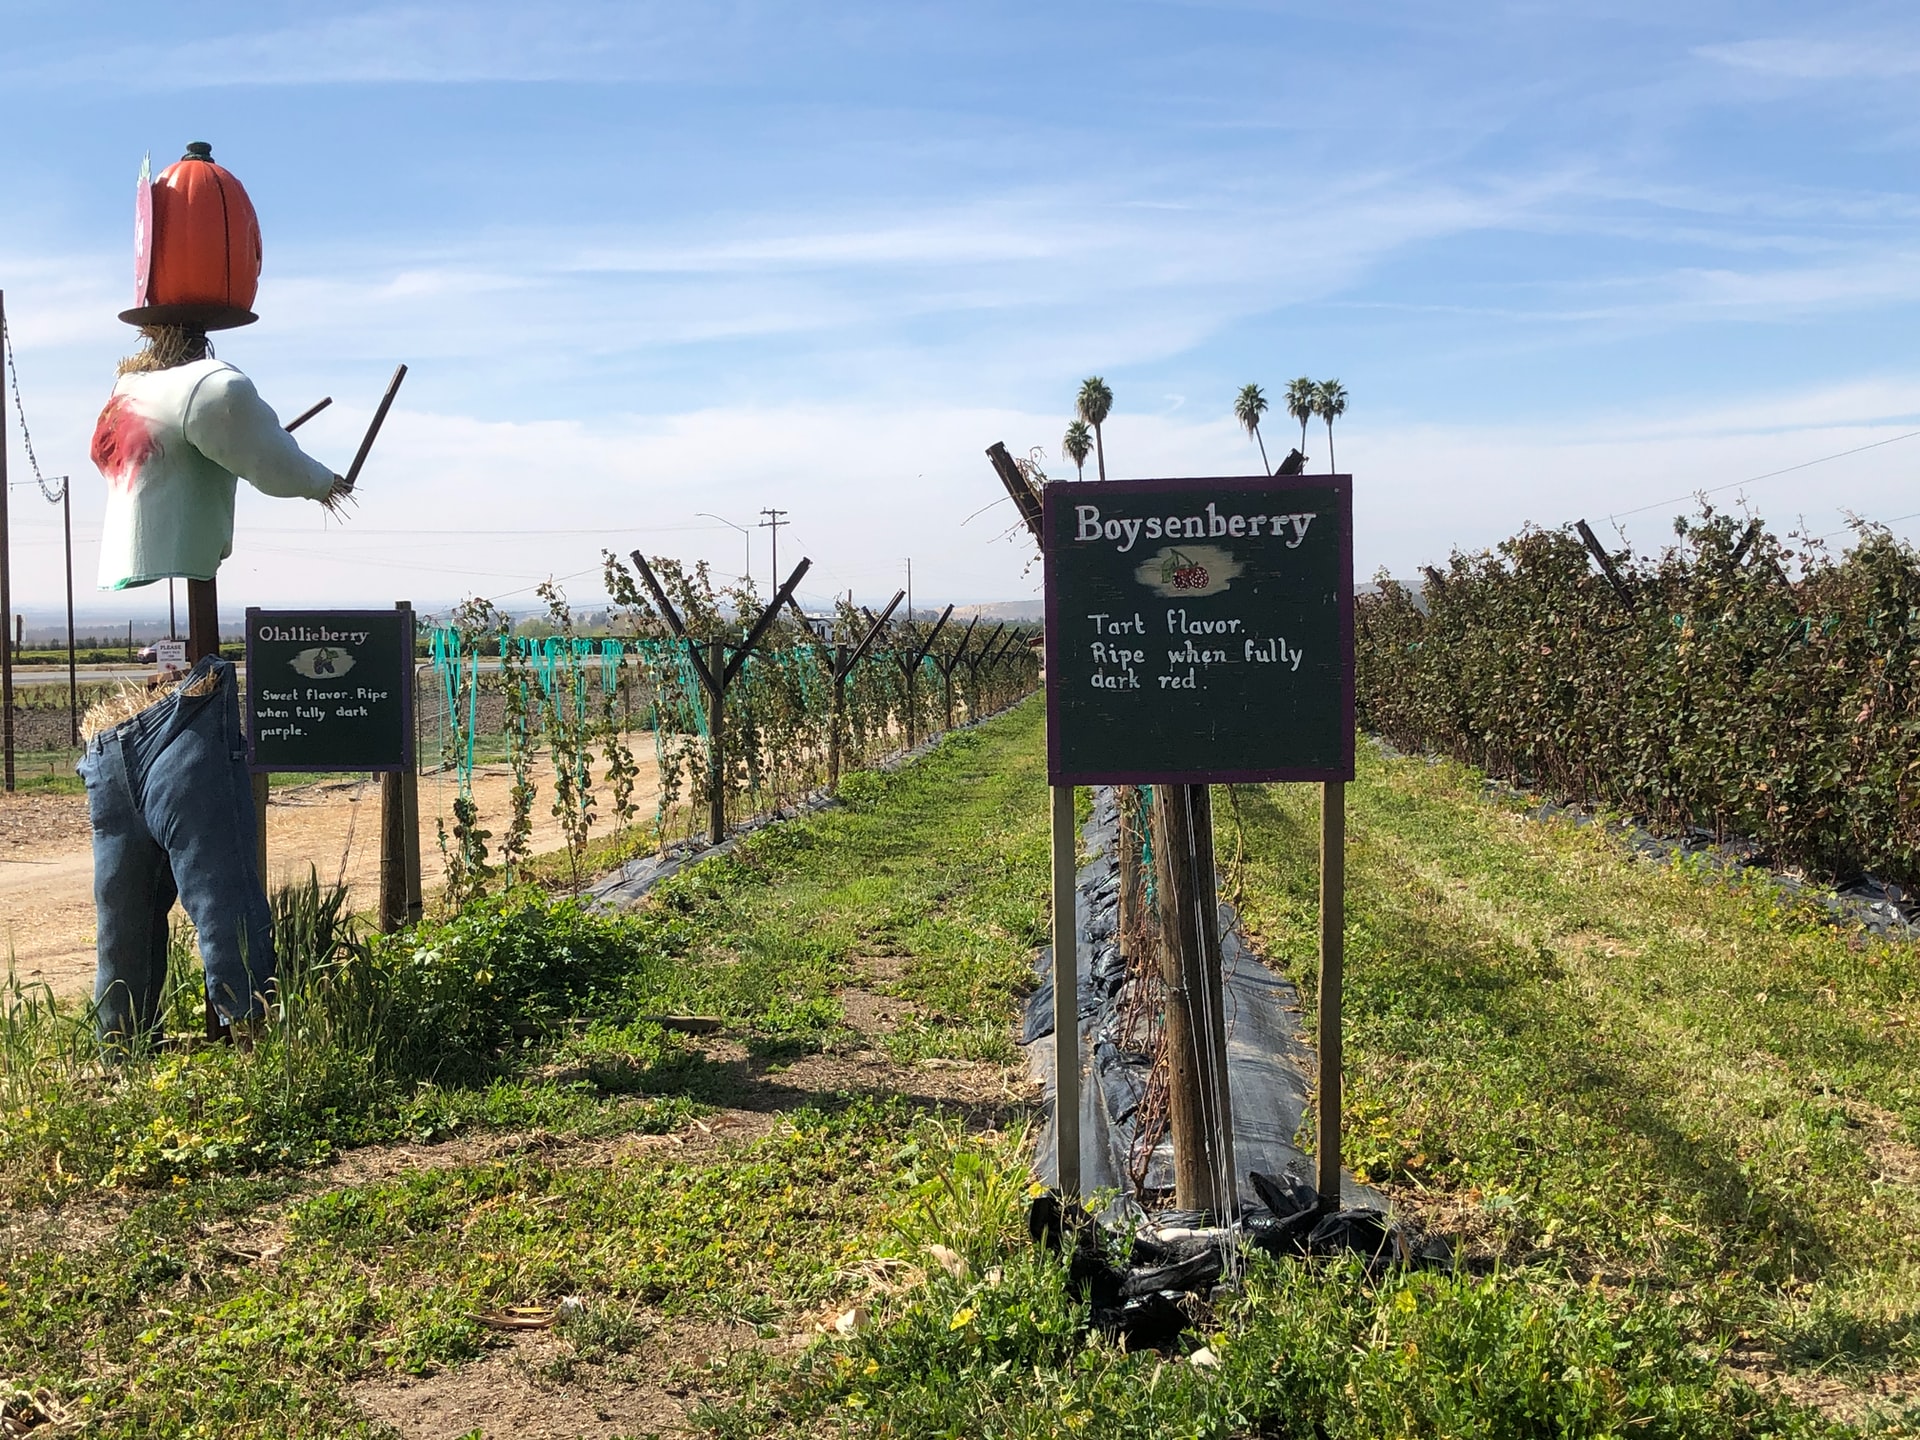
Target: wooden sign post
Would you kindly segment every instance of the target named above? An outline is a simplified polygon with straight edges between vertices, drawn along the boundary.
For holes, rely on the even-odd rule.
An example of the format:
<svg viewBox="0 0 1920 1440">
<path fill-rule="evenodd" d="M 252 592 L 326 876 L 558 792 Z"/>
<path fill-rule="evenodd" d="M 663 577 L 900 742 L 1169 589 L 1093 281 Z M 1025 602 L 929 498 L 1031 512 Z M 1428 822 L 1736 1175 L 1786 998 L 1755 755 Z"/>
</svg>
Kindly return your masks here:
<svg viewBox="0 0 1920 1440">
<path fill-rule="evenodd" d="M 1345 784 L 1354 767 L 1351 478 L 1332 475 L 1053 483 L 1043 490 L 1049 776 L 1055 790 L 1056 887 L 1061 846 L 1071 846 L 1072 787 L 1081 784 L 1154 785 L 1151 828 L 1164 955 L 1177 1204 L 1225 1216 L 1233 1210 L 1235 1187 L 1211 824 L 1210 784 L 1307 780 L 1323 785 L 1318 1184 L 1323 1206 L 1337 1205 L 1340 1174 L 1340 1018 Z M 1077 1015 L 1059 1011 L 1056 1107 L 1062 1186 L 1078 1174 L 1077 1138 L 1066 1114 L 1078 1091 Z M 1076 948 L 1068 871 L 1068 904 L 1055 904 L 1056 1006 Z"/>
</svg>

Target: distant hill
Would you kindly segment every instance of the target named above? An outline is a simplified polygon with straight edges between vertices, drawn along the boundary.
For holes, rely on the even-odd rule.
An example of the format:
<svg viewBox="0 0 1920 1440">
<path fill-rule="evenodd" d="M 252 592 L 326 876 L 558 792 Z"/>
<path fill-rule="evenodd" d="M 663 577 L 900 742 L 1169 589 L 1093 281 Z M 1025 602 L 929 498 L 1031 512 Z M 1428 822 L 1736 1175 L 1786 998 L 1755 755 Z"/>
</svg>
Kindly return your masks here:
<svg viewBox="0 0 1920 1440">
<path fill-rule="evenodd" d="M 985 622 L 1040 623 L 1044 620 L 1044 605 L 1039 598 L 1028 600 L 954 606 L 954 619 L 964 622 L 977 616 Z"/>
</svg>

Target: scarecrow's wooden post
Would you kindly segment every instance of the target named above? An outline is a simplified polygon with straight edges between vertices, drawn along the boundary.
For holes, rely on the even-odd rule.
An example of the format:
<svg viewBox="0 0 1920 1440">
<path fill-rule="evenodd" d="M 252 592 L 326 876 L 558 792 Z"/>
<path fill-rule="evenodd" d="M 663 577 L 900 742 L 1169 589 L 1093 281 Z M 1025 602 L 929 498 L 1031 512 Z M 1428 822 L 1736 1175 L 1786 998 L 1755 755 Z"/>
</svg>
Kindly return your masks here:
<svg viewBox="0 0 1920 1440">
<path fill-rule="evenodd" d="M 187 581 L 189 622 L 188 661 L 192 665 L 202 658 L 219 653 L 218 600 L 216 582 L 212 579 Z M 266 879 L 265 856 L 265 775 L 254 776 L 253 793 L 256 824 L 256 858 L 263 887 Z M 218 1039 L 226 1032 L 210 996 L 205 999 L 204 1015 L 205 1033 L 210 1040 Z"/>
</svg>

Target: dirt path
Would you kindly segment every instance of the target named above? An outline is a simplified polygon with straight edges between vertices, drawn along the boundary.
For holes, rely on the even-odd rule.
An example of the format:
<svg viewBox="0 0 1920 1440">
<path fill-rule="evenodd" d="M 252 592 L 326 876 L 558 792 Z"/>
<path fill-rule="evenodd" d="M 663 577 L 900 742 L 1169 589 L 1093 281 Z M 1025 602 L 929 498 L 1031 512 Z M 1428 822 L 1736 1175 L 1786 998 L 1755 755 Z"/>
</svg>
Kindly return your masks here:
<svg viewBox="0 0 1920 1440">
<path fill-rule="evenodd" d="M 90 993 L 96 963 L 91 838 L 85 799 L 80 796 L 0 795 L 0 945 L 21 983 L 46 984 L 64 998 Z M 379 864 L 379 783 L 363 777 L 273 788 L 268 811 L 268 883 L 304 877 L 311 865 L 325 883 L 343 877 L 359 910 L 376 905 Z M 424 775 L 420 782 L 421 851 L 424 888 L 431 894 L 445 878 L 436 822 L 450 818 L 455 786 L 452 775 Z M 510 811 L 511 774 L 504 765 L 477 767 L 472 784 L 485 827 L 501 834 Z M 533 847 L 536 854 L 563 848 L 558 822 L 551 814 L 551 777 L 536 770 Z M 633 800 L 643 818 L 652 816 L 658 793 L 657 768 L 650 744 L 634 746 L 638 774 Z M 607 834 L 610 801 L 599 766 L 594 790 L 601 811 L 593 835 Z"/>
</svg>

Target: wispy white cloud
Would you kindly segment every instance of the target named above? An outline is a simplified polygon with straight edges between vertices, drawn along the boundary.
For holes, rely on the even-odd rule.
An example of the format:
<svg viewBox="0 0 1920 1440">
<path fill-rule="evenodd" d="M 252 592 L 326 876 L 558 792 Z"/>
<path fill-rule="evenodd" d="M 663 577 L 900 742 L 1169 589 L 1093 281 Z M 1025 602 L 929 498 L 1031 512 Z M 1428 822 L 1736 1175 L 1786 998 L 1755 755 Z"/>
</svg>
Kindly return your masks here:
<svg viewBox="0 0 1920 1440">
<path fill-rule="evenodd" d="M 243 488 L 228 591 L 260 604 L 316 603 L 342 595 L 408 595 L 424 604 L 472 593 L 525 598 L 537 579 L 565 575 L 576 600 L 597 598 L 600 551 L 636 548 L 712 562 L 726 576 L 741 568 L 741 537 L 700 517 L 706 511 L 748 522 L 761 504 L 777 503 L 794 514 L 781 554 L 814 559 L 809 599 L 853 587 L 864 599 L 889 592 L 913 555 L 917 594 L 945 599 L 1023 598 L 1038 589 L 1026 541 L 1002 538 L 1012 516 L 994 510 L 962 524 L 998 493 L 982 451 L 991 441 L 1044 446 L 1056 475 L 1059 415 L 930 402 L 910 409 L 861 403 L 715 406 L 668 415 L 531 422 L 408 408 L 396 408 L 366 474 L 359 508 L 345 524 L 327 522 L 310 503 L 267 500 Z M 1342 466 L 1358 475 L 1358 568 L 1408 574 L 1450 551 L 1493 544 L 1525 523 L 1592 521 L 1903 433 L 1920 425 L 1920 375 L 1889 376 L 1690 409 L 1593 415 L 1567 424 L 1383 424 L 1362 412 L 1335 432 Z M 1751 486 L 1746 496 L 1776 524 L 1836 530 L 1848 509 L 1889 518 L 1914 510 L 1910 477 L 1920 458 L 1919 438 Z M 1257 453 L 1231 417 L 1142 404 L 1108 422 L 1107 459 L 1113 476 L 1249 473 Z M 22 508 L 16 519 L 16 594 L 56 595 L 59 582 L 57 512 Z M 307 437 L 317 454 L 345 453 L 368 416 L 370 397 L 343 397 Z M 84 475 L 76 484 L 77 565 L 91 574 L 99 520 L 98 486 Z M 1685 500 L 1625 520 L 1628 535 L 1642 548 L 1662 544 Z M 150 612 L 151 595 L 89 600 L 88 604 Z M 1324 463 L 1325 429 L 1314 423 L 1307 443 L 1315 468 Z M 767 550 L 755 538 L 755 578 L 765 589 Z"/>
<path fill-rule="evenodd" d="M 331 14 L 310 23 L 207 35 L 171 44 L 114 47 L 8 66 L 10 79 L 47 85 L 98 84 L 102 78 L 143 91 L 290 85 L 585 81 L 632 81 L 664 76 L 691 80 L 705 63 L 725 54 L 732 25 L 729 7 L 710 5 L 673 6 L 635 1 L 533 8 L 489 3 L 383 8 Z"/>
<path fill-rule="evenodd" d="M 1895 79 L 1920 74 L 1920 45 L 1907 37 L 1886 37 L 1829 39 L 1809 37 L 1756 39 L 1696 47 L 1695 55 L 1728 67 L 1765 76 L 1800 80 Z"/>
</svg>

